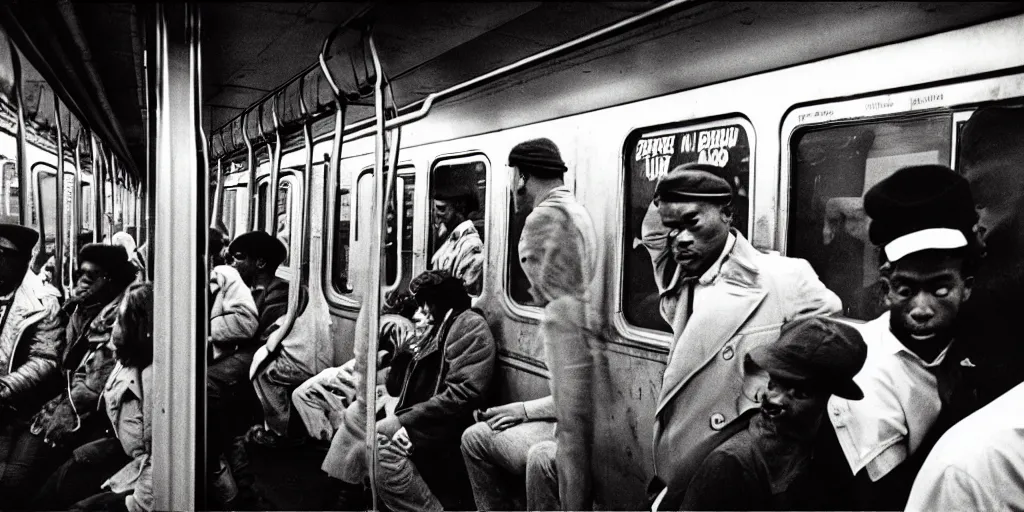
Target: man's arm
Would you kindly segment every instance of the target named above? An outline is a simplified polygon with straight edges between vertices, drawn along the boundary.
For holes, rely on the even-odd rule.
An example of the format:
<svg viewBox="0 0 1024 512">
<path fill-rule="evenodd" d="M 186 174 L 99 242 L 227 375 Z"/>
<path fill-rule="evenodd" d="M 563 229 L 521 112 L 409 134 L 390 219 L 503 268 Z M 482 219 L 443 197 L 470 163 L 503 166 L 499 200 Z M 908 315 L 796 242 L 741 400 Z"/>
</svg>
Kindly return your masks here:
<svg viewBox="0 0 1024 512">
<path fill-rule="evenodd" d="M 555 405 L 553 396 L 549 395 L 548 396 L 528 401 L 523 402 L 527 420 L 551 420 L 555 419 Z"/>
<path fill-rule="evenodd" d="M 839 297 L 822 283 L 811 266 L 806 260 L 795 258 L 787 258 L 791 264 L 788 279 L 782 283 L 790 285 L 786 295 L 787 321 L 792 321 L 815 316 L 827 316 L 842 312 L 842 303 Z"/>
<path fill-rule="evenodd" d="M 0 377 L 0 404 L 18 401 L 19 396 L 31 391 L 57 375 L 58 354 L 64 342 L 65 333 L 64 326 L 64 316 L 61 312 L 59 304 L 55 297 L 44 297 L 42 301 L 46 314 L 27 335 L 31 337 L 27 360 L 8 374 Z"/>
</svg>

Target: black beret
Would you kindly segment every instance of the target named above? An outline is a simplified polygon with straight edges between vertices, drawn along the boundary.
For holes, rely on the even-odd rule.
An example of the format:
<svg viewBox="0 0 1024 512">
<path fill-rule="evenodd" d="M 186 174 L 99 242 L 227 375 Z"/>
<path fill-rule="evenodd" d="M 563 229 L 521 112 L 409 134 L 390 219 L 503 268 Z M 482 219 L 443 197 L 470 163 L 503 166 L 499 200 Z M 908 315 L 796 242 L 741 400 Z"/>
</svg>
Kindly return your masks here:
<svg viewBox="0 0 1024 512">
<path fill-rule="evenodd" d="M 947 167 L 939 165 L 922 165 L 903 168 L 875 185 L 864 195 L 864 211 L 870 219 L 869 236 L 871 243 L 883 247 L 900 237 L 925 230 L 943 228 L 960 231 L 968 242 L 973 236 L 973 228 L 978 219 L 969 185 L 966 179 Z M 888 255 L 891 261 L 918 250 L 952 248 L 947 244 L 922 241 L 920 246 L 911 247 Z"/>
<path fill-rule="evenodd" d="M 670 202 L 711 201 L 719 202 L 731 200 L 733 192 L 732 188 L 728 181 L 721 176 L 722 169 L 711 164 L 690 163 L 675 167 L 658 181 L 655 190 L 655 197 L 661 201 Z"/>
<path fill-rule="evenodd" d="M 986 107 L 978 110 L 971 116 L 963 128 L 960 139 L 961 163 L 970 164 L 988 155 L 1008 150 L 1024 151 L 1024 146 L 1020 143 L 1024 135 L 1024 108 L 1018 107 Z"/>
<path fill-rule="evenodd" d="M 32 250 L 38 241 L 39 235 L 34 229 L 19 225 L 13 224 L 0 224 L 0 238 L 9 243 L 0 242 L 0 246 L 10 250 L 14 250 L 28 258 L 31 254 Z"/>
<path fill-rule="evenodd" d="M 127 251 L 124 247 L 117 245 L 111 245 L 99 243 L 91 243 L 82 247 L 78 256 L 79 263 L 89 262 L 101 267 L 107 274 L 124 276 L 130 274 L 134 275 L 135 271 L 135 267 L 130 263 Z"/>
<path fill-rule="evenodd" d="M 446 172 L 434 173 L 434 198 L 438 200 L 465 200 L 467 205 L 467 213 L 479 210 L 479 193 L 475 175 L 471 170 L 463 168 L 455 168 Z"/>
<path fill-rule="evenodd" d="M 233 253 L 240 252 L 258 258 L 264 258 L 270 266 L 275 267 L 281 264 L 284 260 L 287 254 L 287 249 L 283 243 L 277 238 L 264 231 L 258 230 L 243 234 L 235 238 L 229 246 L 229 252 Z"/>
<path fill-rule="evenodd" d="M 508 158 L 508 165 L 516 167 L 522 172 L 544 178 L 553 178 L 560 177 L 568 170 L 562 159 L 558 148 L 552 140 L 545 138 L 540 138 L 523 142 L 515 146 L 511 151 Z"/>
</svg>

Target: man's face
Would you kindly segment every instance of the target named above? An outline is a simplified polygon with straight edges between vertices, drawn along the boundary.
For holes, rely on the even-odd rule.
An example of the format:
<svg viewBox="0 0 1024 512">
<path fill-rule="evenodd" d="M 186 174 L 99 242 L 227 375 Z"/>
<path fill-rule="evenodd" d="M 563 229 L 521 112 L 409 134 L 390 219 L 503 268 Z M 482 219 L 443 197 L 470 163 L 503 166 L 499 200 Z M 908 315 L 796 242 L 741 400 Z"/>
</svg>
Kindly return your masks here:
<svg viewBox="0 0 1024 512">
<path fill-rule="evenodd" d="M 731 216 L 722 206 L 697 201 L 693 202 L 659 202 L 658 211 L 664 226 L 670 229 L 668 242 L 675 260 L 686 276 L 695 276 L 707 269 L 720 255 L 728 236 Z"/>
<path fill-rule="evenodd" d="M 451 202 L 446 200 L 442 200 L 434 199 L 434 227 L 439 237 L 445 236 L 448 233 L 456 226 L 453 225 L 457 215 Z"/>
<path fill-rule="evenodd" d="M 964 174 L 970 184 L 972 194 L 979 216 L 978 231 L 987 248 L 986 266 L 1011 264 L 1024 259 L 1024 213 L 1024 146 L 1017 148 L 1013 148 L 1003 154 L 989 155 L 981 161 L 964 166 Z M 999 275 L 1003 268 L 988 268 L 993 275 Z"/>
<path fill-rule="evenodd" d="M 247 286 L 253 286 L 256 277 L 265 266 L 265 261 L 242 251 L 236 251 L 231 255 L 232 261 L 232 266 L 236 269 Z"/>
<path fill-rule="evenodd" d="M 831 394 L 816 389 L 803 383 L 792 382 L 776 377 L 771 377 L 761 402 L 761 413 L 775 429 L 786 432 L 810 435 L 816 430 Z"/>
<path fill-rule="evenodd" d="M 510 166 L 511 185 L 510 187 L 513 199 L 514 209 L 516 213 L 522 213 L 533 209 L 533 198 L 528 192 L 526 185 L 528 178 L 515 166 Z"/>
<path fill-rule="evenodd" d="M 886 290 L 885 300 L 890 312 L 890 327 L 894 335 L 913 344 L 935 344 L 935 347 L 944 346 L 952 338 L 955 321 L 961 306 L 970 296 L 973 277 L 963 277 L 962 270 L 963 262 L 961 258 L 942 251 L 926 251 L 909 255 L 894 264 L 890 275 L 881 279 Z"/>
<path fill-rule="evenodd" d="M 24 257 L 14 250 L 6 248 L 0 248 L 0 292 L 5 294 L 11 292 L 20 284 L 22 279 L 27 271 L 27 264 Z"/>
<path fill-rule="evenodd" d="M 77 297 L 87 297 L 96 295 L 99 290 L 104 287 L 109 280 L 109 277 L 103 268 L 91 261 L 84 261 L 79 264 L 78 275 L 73 293 Z"/>
</svg>

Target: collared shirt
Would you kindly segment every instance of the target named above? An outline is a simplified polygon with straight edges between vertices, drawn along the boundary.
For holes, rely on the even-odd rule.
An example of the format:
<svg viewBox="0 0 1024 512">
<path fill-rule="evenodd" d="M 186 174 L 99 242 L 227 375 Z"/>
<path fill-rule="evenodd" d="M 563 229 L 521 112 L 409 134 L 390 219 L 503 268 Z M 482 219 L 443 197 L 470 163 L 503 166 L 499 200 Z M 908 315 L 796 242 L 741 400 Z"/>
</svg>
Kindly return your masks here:
<svg viewBox="0 0 1024 512">
<path fill-rule="evenodd" d="M 672 278 L 666 288 L 661 292 L 660 311 L 663 317 L 672 326 L 685 325 L 685 321 L 693 312 L 696 304 L 700 303 L 699 298 L 708 287 L 712 285 L 720 273 L 723 265 L 735 245 L 736 239 L 735 235 L 729 231 L 724 247 L 716 260 L 700 277 L 683 277 L 681 268 L 677 266 Z M 681 334 L 681 330 L 675 335 Z"/>
<path fill-rule="evenodd" d="M 833 396 L 828 405 L 829 417 L 853 474 L 865 469 L 872 482 L 877 482 L 915 452 L 938 417 L 942 406 L 935 372 L 949 349 L 948 345 L 933 361 L 927 362 L 905 347 L 890 331 L 890 314 L 886 313 L 871 322 L 856 325 L 869 349 L 865 364 L 854 380 L 864 392 L 865 399 L 852 401 Z"/>
<path fill-rule="evenodd" d="M 777 432 L 765 417 L 757 412 L 751 420 L 748 428 L 739 432 L 710 453 L 698 469 L 686 490 L 681 510 L 786 510 L 814 508 L 816 504 L 810 471 L 813 448 L 810 437 L 803 439 Z"/>
<path fill-rule="evenodd" d="M 963 420 L 946 432 L 930 453 L 916 478 L 906 507 L 907 511 L 929 511 L 1024 510 L 1024 384 L 1020 384 L 985 407 Z"/>
<path fill-rule="evenodd" d="M 465 220 L 453 229 L 434 253 L 431 259 L 431 268 L 437 270 L 448 270 L 455 277 L 463 281 L 463 285 L 470 293 L 475 294 L 479 293 L 483 266 L 483 243 L 472 221 Z"/>
</svg>

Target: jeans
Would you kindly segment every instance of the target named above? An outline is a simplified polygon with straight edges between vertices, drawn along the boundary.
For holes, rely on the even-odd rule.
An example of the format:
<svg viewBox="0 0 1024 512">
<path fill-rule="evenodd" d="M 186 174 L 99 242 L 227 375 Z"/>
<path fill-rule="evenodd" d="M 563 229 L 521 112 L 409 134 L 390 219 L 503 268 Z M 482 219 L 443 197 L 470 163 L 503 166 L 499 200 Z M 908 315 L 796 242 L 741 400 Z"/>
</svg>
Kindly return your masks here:
<svg viewBox="0 0 1024 512">
<path fill-rule="evenodd" d="M 537 494 L 550 494 L 551 486 L 542 482 L 546 474 L 544 457 L 548 454 L 544 448 L 533 451 L 533 447 L 542 443 L 554 441 L 555 422 L 547 421 L 530 421 L 495 433 L 486 422 L 478 422 L 467 429 L 462 436 L 461 450 L 467 467 L 476 505 L 479 511 L 512 510 L 522 509 L 522 496 L 525 488 L 526 500 L 531 510 L 550 509 L 541 504 L 550 501 L 550 496 L 542 498 Z M 554 480 L 554 502 L 557 509 L 557 480 Z"/>
<path fill-rule="evenodd" d="M 218 468 L 221 455 L 227 456 L 230 463 L 232 449 L 236 437 L 243 435 L 249 427 L 257 421 L 255 412 L 259 406 L 253 387 L 248 377 L 249 368 L 252 361 L 252 353 L 236 352 L 211 364 L 208 369 L 207 398 L 207 466 L 209 475 L 215 474 Z M 233 465 L 232 469 L 237 479 L 241 476 L 238 468 Z"/>
<path fill-rule="evenodd" d="M 393 512 L 411 511 L 440 512 L 445 509 L 433 493 L 409 455 L 391 441 L 378 441 L 378 470 L 377 474 L 378 494 L 381 501 Z"/>
<path fill-rule="evenodd" d="M 38 485 L 39 481 L 70 455 L 70 448 L 60 446 L 53 448 L 45 444 L 42 437 L 30 433 L 28 422 L 16 417 L 0 428 L 0 502 L 6 508 L 17 509 L 24 506 L 26 500 L 32 497 L 33 493 L 24 491 Z"/>
<path fill-rule="evenodd" d="M 40 510 L 53 510 L 64 509 L 77 502 L 101 492 L 101 486 L 105 481 L 128 463 L 131 459 L 124 453 L 121 443 L 115 437 L 108 437 L 84 445 L 76 449 L 68 460 L 50 476 L 37 495 L 34 506 Z"/>
</svg>

